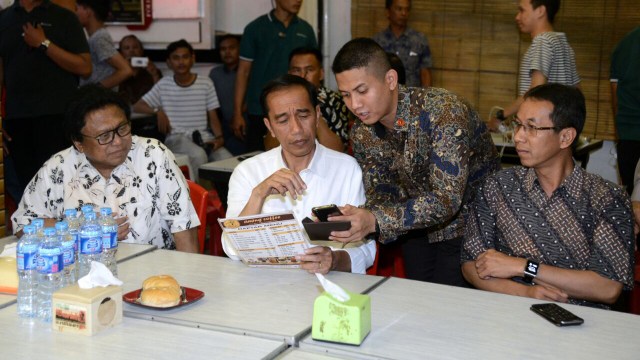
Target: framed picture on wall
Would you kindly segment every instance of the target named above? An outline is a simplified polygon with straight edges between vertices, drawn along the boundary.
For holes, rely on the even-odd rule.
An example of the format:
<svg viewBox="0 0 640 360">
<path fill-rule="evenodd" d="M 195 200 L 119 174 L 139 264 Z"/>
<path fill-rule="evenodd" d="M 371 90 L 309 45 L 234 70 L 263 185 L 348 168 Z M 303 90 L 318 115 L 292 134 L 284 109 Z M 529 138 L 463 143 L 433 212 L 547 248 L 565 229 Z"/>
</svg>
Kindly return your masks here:
<svg viewBox="0 0 640 360">
<path fill-rule="evenodd" d="M 144 5 L 145 1 L 151 1 L 149 0 L 111 0 L 111 10 L 106 22 L 107 24 L 128 25 L 144 25 L 145 21 L 144 10 Z"/>
</svg>

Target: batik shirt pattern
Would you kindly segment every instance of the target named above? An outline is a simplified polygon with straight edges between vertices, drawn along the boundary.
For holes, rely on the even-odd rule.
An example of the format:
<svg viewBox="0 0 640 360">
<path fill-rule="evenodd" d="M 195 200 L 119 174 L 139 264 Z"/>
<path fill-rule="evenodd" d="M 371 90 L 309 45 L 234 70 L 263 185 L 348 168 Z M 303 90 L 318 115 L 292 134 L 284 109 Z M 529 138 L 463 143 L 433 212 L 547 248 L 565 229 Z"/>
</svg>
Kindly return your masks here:
<svg viewBox="0 0 640 360">
<path fill-rule="evenodd" d="M 352 130 L 355 156 L 362 168 L 366 194 L 366 208 L 372 211 L 378 222 L 380 230 L 379 241 L 384 243 L 392 241 L 409 230 L 425 228 L 429 229 L 429 242 L 438 242 L 464 236 L 463 223 L 460 211 L 473 195 L 476 187 L 486 176 L 499 168 L 498 154 L 486 127 L 478 115 L 466 101 L 446 90 L 437 88 L 408 88 L 400 85 L 396 120 L 392 131 L 385 130 L 380 123 L 369 127 L 357 119 Z"/>
</svg>

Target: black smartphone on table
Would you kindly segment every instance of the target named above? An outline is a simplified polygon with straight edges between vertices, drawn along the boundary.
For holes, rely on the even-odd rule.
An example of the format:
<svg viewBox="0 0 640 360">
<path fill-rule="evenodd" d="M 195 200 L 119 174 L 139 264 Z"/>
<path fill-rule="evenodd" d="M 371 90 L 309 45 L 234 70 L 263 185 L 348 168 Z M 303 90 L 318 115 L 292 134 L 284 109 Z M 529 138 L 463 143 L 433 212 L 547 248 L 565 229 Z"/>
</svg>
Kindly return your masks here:
<svg viewBox="0 0 640 360">
<path fill-rule="evenodd" d="M 530 309 L 539 315 L 546 319 L 552 323 L 557 326 L 566 326 L 579 325 L 584 323 L 584 320 L 576 315 L 554 303 L 546 303 L 542 304 L 537 304 L 531 305 Z"/>
<path fill-rule="evenodd" d="M 313 214 L 322 222 L 326 222 L 330 216 L 337 216 L 342 215 L 341 211 L 339 209 L 335 204 L 330 204 L 332 205 L 326 205 L 322 206 L 314 207 L 312 209 Z"/>
</svg>

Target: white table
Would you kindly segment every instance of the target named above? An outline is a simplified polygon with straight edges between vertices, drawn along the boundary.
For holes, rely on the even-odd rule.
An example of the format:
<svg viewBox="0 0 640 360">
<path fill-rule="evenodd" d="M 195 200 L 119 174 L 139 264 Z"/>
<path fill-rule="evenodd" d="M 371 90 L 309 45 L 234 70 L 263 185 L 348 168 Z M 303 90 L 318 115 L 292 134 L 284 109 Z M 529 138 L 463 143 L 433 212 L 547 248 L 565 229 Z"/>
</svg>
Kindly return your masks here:
<svg viewBox="0 0 640 360">
<path fill-rule="evenodd" d="M 529 310 L 531 304 L 544 302 L 538 300 L 395 278 L 390 278 L 370 293 L 372 302 L 372 331 L 360 346 L 345 345 L 316 341 L 307 336 L 300 343 L 300 349 L 331 355 L 344 356 L 348 358 L 437 359 L 640 359 L 640 316 L 616 312 L 564 304 L 562 306 L 585 320 L 584 325 L 571 327 L 556 327 L 538 315 Z"/>
<path fill-rule="evenodd" d="M 200 301 L 183 307 L 164 311 L 152 310 L 125 303 L 125 316 L 152 319 L 158 321 L 217 330 L 277 340 L 284 340 L 289 344 L 296 344 L 299 339 L 310 331 L 314 300 L 321 292 L 321 287 L 315 276 L 299 269 L 276 269 L 252 268 L 228 258 L 163 250 L 157 250 L 119 265 L 119 278 L 124 282 L 123 289 L 125 293 L 140 288 L 143 280 L 150 276 L 160 274 L 171 274 L 184 286 L 204 291 L 205 295 Z M 384 278 L 346 273 L 334 272 L 328 275 L 329 279 L 353 292 L 363 292 L 384 279 Z"/>
<path fill-rule="evenodd" d="M 282 341 L 269 340 L 189 327 L 185 327 L 131 318 L 124 318 L 121 324 L 98 333 L 91 337 L 73 334 L 55 332 L 46 324 L 36 321 L 32 324 L 27 324 L 17 316 L 16 305 L 0 310 L 0 350 L 3 358 L 28 359 L 168 359 L 204 359 L 208 358 L 227 359 L 247 359 L 272 358 L 286 349 L 287 345 Z"/>
<path fill-rule="evenodd" d="M 329 356 L 331 355 L 307 351 L 303 350 L 299 348 L 291 347 L 281 354 L 280 354 L 274 359 L 281 360 L 325 360 L 348 359 L 353 359 L 353 357 Z"/>
<path fill-rule="evenodd" d="M 118 250 L 116 254 L 116 260 L 118 264 L 136 257 L 147 253 L 153 251 L 157 249 L 157 245 L 137 244 L 132 244 L 120 242 L 118 244 Z"/>
</svg>

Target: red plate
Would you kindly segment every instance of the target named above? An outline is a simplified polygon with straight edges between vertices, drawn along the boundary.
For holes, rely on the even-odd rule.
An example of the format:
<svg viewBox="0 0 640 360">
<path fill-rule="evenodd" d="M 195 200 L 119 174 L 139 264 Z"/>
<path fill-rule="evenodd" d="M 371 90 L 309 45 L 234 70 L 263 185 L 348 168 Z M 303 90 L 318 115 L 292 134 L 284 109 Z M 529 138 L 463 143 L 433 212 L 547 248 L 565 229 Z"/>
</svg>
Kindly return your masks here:
<svg viewBox="0 0 640 360">
<path fill-rule="evenodd" d="M 127 293 L 123 295 L 123 301 L 124 301 L 133 305 L 156 310 L 167 310 L 172 309 L 186 305 L 190 304 L 199 300 L 204 297 L 204 292 L 194 289 L 186 287 L 180 287 L 183 291 L 183 295 L 180 303 L 176 305 L 168 307 L 159 307 L 142 304 L 139 300 L 142 289 L 138 289 Z"/>
</svg>

